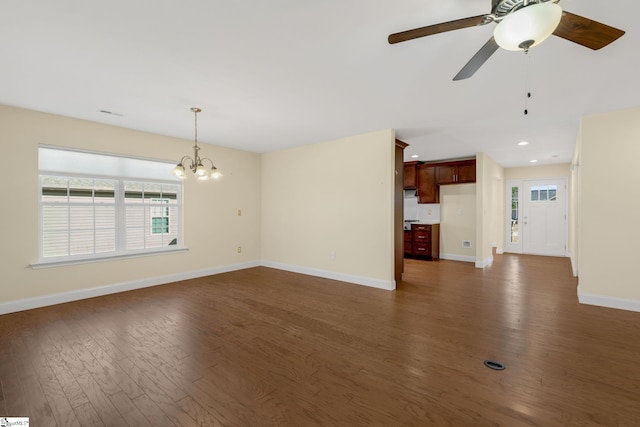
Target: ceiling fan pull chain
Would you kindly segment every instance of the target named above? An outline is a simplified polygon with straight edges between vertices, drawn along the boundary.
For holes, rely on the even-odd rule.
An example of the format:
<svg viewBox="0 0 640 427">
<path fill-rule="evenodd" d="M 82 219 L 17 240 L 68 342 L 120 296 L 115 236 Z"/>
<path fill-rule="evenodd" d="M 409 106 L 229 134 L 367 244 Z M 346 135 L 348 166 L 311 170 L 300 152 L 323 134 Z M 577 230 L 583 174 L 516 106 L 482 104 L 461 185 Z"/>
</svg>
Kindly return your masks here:
<svg viewBox="0 0 640 427">
<path fill-rule="evenodd" d="M 525 87 L 526 93 L 524 109 L 524 115 L 527 116 L 528 114 L 528 99 L 531 98 L 530 81 L 530 77 L 531 61 L 530 56 L 528 50 L 525 50 L 525 54 L 527 58 L 525 66 L 526 67 L 525 74 Z"/>
</svg>

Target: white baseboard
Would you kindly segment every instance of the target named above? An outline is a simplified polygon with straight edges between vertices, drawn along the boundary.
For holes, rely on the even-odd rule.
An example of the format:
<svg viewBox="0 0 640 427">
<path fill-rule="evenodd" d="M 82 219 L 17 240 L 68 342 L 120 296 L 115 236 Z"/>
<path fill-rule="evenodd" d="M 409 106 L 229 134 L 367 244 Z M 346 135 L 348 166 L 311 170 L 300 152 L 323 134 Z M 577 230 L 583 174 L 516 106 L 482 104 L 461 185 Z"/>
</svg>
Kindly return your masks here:
<svg viewBox="0 0 640 427">
<path fill-rule="evenodd" d="M 74 301 L 84 299 L 154 286 L 201 277 L 255 267 L 261 265 L 256 261 L 250 262 L 210 268 L 187 272 L 155 277 L 109 285 L 35 297 L 16 300 L 0 303 L 0 315 Z"/>
<path fill-rule="evenodd" d="M 569 259 L 570 258 L 573 276 L 576 277 L 578 277 L 578 269 L 576 260 L 573 258 L 575 258 L 572 253 L 569 252 L 568 255 Z"/>
<path fill-rule="evenodd" d="M 588 294 L 581 291 L 580 286 L 578 286 L 577 293 L 579 302 L 582 304 L 592 305 L 617 309 L 640 312 L 640 300 L 632 300 L 602 295 Z"/>
<path fill-rule="evenodd" d="M 496 247 L 496 254 L 504 254 L 505 250 L 503 246 L 502 248 Z"/>
<path fill-rule="evenodd" d="M 493 256 L 490 256 L 484 260 L 478 261 L 476 259 L 475 263 L 475 267 L 478 268 L 484 268 L 492 264 L 493 262 Z"/>
<path fill-rule="evenodd" d="M 457 261 L 470 262 L 475 263 L 476 258 L 473 256 L 468 256 L 453 254 L 440 253 L 439 256 L 440 259 Z"/>
<path fill-rule="evenodd" d="M 252 261 L 248 262 L 179 273 L 90 288 L 16 300 L 0 303 L 0 315 L 85 299 L 138 289 L 218 274 L 255 267 L 262 266 L 341 281 L 387 290 L 394 290 L 396 286 L 395 281 L 387 281 L 310 268 L 265 261 Z"/>
<path fill-rule="evenodd" d="M 330 271 L 294 265 L 285 264 L 271 261 L 265 260 L 261 261 L 261 265 L 266 267 L 293 272 L 313 276 L 356 284 L 366 286 L 387 290 L 395 290 L 396 284 L 394 280 L 388 281 L 366 277 L 352 275 Z"/>
</svg>

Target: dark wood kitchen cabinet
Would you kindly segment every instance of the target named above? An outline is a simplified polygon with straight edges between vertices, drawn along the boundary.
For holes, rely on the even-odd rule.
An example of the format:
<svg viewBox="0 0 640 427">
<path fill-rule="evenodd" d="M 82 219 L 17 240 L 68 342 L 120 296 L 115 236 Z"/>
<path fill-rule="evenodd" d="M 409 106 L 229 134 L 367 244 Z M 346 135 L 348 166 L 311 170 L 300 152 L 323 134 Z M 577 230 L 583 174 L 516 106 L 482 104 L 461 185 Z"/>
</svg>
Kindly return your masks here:
<svg viewBox="0 0 640 427">
<path fill-rule="evenodd" d="M 447 184 L 471 183 L 476 182 L 476 163 L 475 158 L 471 160 L 467 160 L 450 162 L 436 166 L 435 176 L 436 174 L 436 185 Z"/>
<path fill-rule="evenodd" d="M 424 258 L 435 260 L 439 259 L 439 224 L 412 224 L 410 234 L 411 232 L 411 240 L 410 244 L 411 250 L 410 255 L 407 251 L 407 235 L 405 230 L 405 256 L 409 257 Z"/>
<path fill-rule="evenodd" d="M 428 164 L 421 164 L 417 166 L 417 175 L 418 187 L 417 191 L 418 195 L 418 203 L 439 203 L 439 193 L 436 181 L 436 167 Z"/>
<path fill-rule="evenodd" d="M 409 256 L 412 255 L 413 251 L 412 240 L 412 231 L 410 230 L 404 230 L 404 252 L 405 256 Z"/>
<path fill-rule="evenodd" d="M 404 162 L 404 189 L 417 189 L 417 165 L 420 163 L 417 161 L 410 162 Z"/>
<path fill-rule="evenodd" d="M 439 186 L 444 185 L 453 184 L 472 183 L 476 182 L 476 159 L 463 159 L 465 160 L 439 161 L 426 163 L 422 162 L 404 162 L 404 189 L 417 189 L 418 203 L 423 204 L 430 204 L 439 203 Z"/>
</svg>

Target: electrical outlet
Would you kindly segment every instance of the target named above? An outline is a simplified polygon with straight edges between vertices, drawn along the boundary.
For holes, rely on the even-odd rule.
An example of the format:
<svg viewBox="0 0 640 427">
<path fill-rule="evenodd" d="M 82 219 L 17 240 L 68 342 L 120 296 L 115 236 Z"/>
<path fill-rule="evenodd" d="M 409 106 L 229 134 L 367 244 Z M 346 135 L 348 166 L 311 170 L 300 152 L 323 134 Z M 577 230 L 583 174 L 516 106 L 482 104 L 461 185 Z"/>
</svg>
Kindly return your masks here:
<svg viewBox="0 0 640 427">
<path fill-rule="evenodd" d="M 336 251 L 331 251 L 330 254 L 330 258 L 331 260 L 335 260 L 336 258 Z"/>
<path fill-rule="evenodd" d="M 242 248 L 243 247 L 239 246 L 237 248 L 237 253 L 241 253 L 242 252 Z"/>
</svg>

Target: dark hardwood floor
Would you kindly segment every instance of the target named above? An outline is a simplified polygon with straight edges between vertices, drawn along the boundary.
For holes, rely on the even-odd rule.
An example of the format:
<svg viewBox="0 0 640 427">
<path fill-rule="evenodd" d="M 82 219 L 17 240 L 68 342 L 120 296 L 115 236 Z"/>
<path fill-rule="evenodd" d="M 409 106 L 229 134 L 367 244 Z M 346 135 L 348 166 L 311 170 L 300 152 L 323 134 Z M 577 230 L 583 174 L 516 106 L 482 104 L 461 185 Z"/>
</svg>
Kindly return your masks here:
<svg viewBox="0 0 640 427">
<path fill-rule="evenodd" d="M 468 262 L 406 260 L 406 275 L 395 293 L 261 267 L 34 310 L 0 316 L 0 416 L 30 416 L 31 426 L 259 426 L 263 425 L 314 426 L 538 425 L 542 426 L 589 425 L 640 425 L 640 314 L 578 304 L 568 259 L 500 254 L 491 267 L 481 271 Z M 501 372 L 483 366 L 484 359 L 494 359 L 507 365 Z"/>
</svg>

